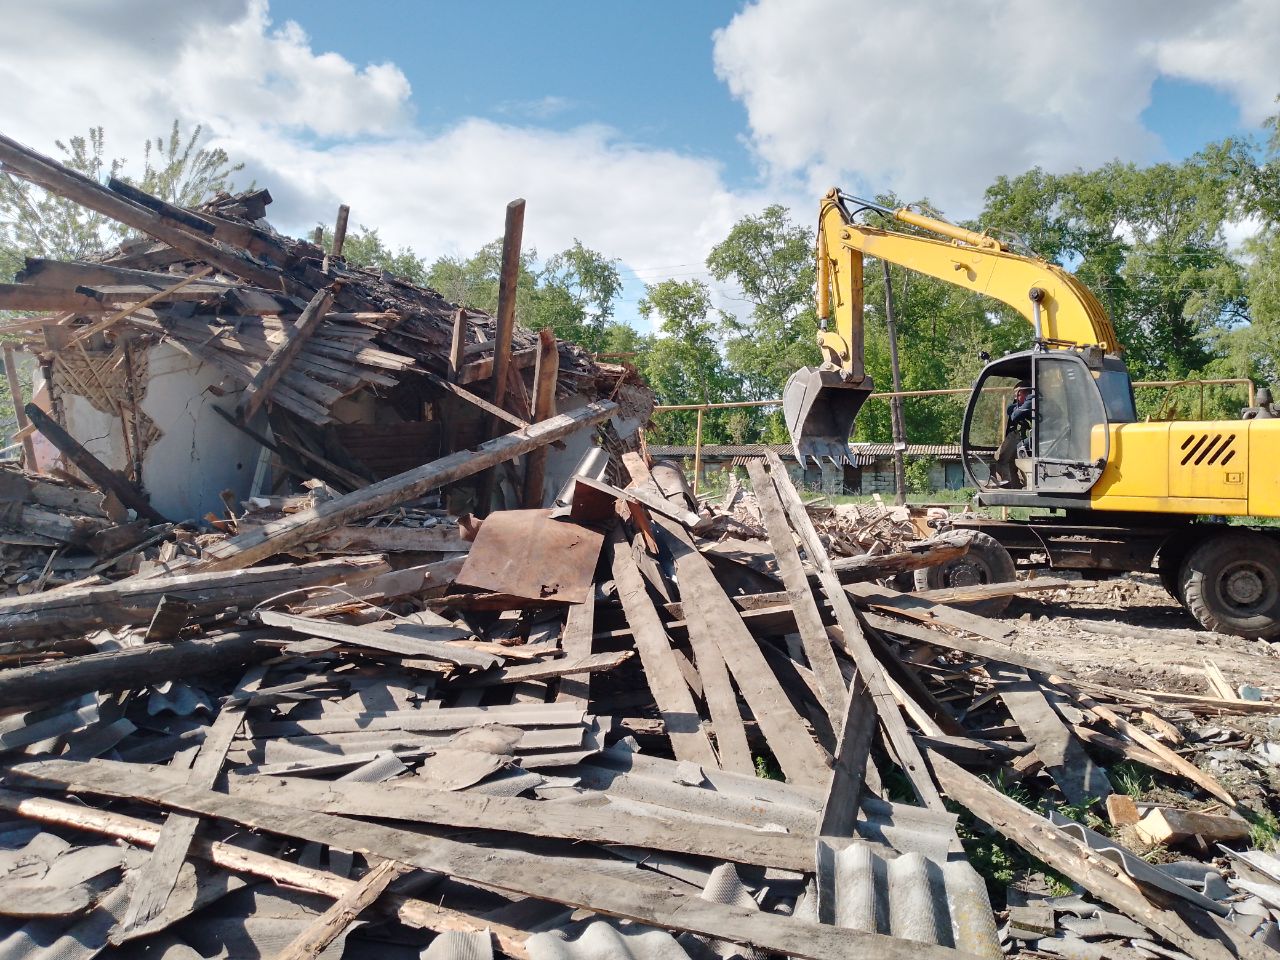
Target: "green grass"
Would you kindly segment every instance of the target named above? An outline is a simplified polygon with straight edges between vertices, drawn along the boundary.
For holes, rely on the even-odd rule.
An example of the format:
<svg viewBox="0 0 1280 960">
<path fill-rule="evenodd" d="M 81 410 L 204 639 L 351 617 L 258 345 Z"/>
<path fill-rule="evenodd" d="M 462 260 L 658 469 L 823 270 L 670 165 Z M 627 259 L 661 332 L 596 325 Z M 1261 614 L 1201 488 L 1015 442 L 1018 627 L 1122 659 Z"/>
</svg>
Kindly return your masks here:
<svg viewBox="0 0 1280 960">
<path fill-rule="evenodd" d="M 783 781 L 784 777 L 775 757 L 771 754 L 759 754 L 754 757 L 755 769 L 758 778 L 779 781 Z"/>
<path fill-rule="evenodd" d="M 1280 821 L 1269 811 L 1257 811 L 1241 806 L 1238 811 L 1250 822 L 1250 847 L 1265 852 L 1273 852 L 1280 840 Z"/>
<path fill-rule="evenodd" d="M 1126 760 L 1113 764 L 1108 770 L 1108 776 L 1114 786 L 1122 793 L 1134 798 L 1141 798 L 1157 788 L 1158 784 L 1154 773 L 1148 769 L 1131 761 Z"/>
</svg>

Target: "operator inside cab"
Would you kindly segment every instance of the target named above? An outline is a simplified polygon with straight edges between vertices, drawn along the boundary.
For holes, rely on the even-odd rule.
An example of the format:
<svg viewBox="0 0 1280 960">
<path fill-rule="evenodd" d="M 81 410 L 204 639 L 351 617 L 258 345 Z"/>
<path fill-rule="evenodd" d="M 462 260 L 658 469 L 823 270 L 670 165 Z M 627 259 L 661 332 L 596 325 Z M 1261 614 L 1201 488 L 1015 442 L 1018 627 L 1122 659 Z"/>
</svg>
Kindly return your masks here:
<svg viewBox="0 0 1280 960">
<path fill-rule="evenodd" d="M 991 471 L 992 479 L 997 487 L 1022 488 L 1023 483 L 1015 462 L 1021 445 L 1026 439 L 1033 420 L 1034 394 L 1030 383 L 1024 380 L 1017 384 L 1013 400 L 1007 405 L 1005 434 L 996 452 Z"/>
</svg>

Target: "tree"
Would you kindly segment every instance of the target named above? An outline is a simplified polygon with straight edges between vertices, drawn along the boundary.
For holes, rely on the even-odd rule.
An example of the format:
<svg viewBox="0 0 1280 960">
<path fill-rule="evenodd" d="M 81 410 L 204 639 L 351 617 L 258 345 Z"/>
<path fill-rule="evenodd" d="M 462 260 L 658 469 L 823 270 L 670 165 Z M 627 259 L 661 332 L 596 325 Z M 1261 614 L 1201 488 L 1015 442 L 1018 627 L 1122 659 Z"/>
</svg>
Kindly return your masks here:
<svg viewBox="0 0 1280 960">
<path fill-rule="evenodd" d="M 127 237 L 130 229 L 108 218 L 7 173 L 0 173 L 0 279 L 9 280 L 21 267 L 26 256 L 76 260 L 106 252 Z M 231 178 L 243 165 L 232 165 L 224 150 L 198 147 L 203 130 L 199 125 L 185 141 L 176 119 L 168 138 L 159 137 L 144 144 L 144 170 L 139 181 L 125 175 L 125 160 L 107 157 L 104 127 L 91 127 L 87 135 L 56 142 L 62 164 L 102 184 L 114 176 L 175 204 L 193 206 L 219 192 L 232 190 Z"/>
<path fill-rule="evenodd" d="M 792 224 L 789 209 L 775 203 L 756 216 L 747 216 L 737 222 L 725 239 L 713 247 L 705 263 L 718 282 L 732 281 L 741 289 L 752 309 L 745 318 L 725 311 L 720 312 L 728 371 L 738 380 L 738 399 L 771 399 L 780 396 L 787 377 L 798 368 L 822 361 L 816 342 L 817 324 L 814 302 L 814 247 L 811 228 Z M 747 408 L 735 418 L 738 436 L 768 442 L 784 442 L 786 435 L 780 411 L 767 413 Z"/>
<path fill-rule="evenodd" d="M 428 267 L 410 246 L 402 246 L 395 252 L 383 242 L 377 230 L 362 226 L 355 231 L 348 233 L 344 240 L 342 254 L 344 259 L 353 266 L 375 269 L 407 282 L 421 286 L 431 286 Z M 328 227 L 322 227 L 321 245 L 327 250 L 332 244 L 332 230 Z"/>
<path fill-rule="evenodd" d="M 645 319 L 656 319 L 658 331 L 638 366 L 657 395 L 659 403 L 675 404 L 723 402 L 734 385 L 714 336 L 716 325 L 709 317 L 711 306 L 710 290 L 700 281 L 667 280 L 646 287 L 646 293 L 638 306 Z M 664 414 L 655 421 L 654 439 L 666 443 L 693 442 L 697 414 L 689 410 Z M 723 411 L 715 411 L 704 417 L 704 442 L 722 442 L 728 438 Z"/>
<path fill-rule="evenodd" d="M 987 191 L 982 225 L 1026 238 L 1036 254 L 1068 267 L 1097 295 L 1114 320 L 1135 378 L 1188 377 L 1202 373 L 1218 353 L 1214 342 L 1225 330 L 1247 318 L 1243 267 L 1229 252 L 1225 234 L 1243 188 L 1240 172 L 1250 164 L 1248 144 L 1231 140 L 1209 145 L 1185 161 L 1141 167 L 1114 162 L 1095 170 L 1053 176 L 1037 169 L 1013 178 L 1001 177 Z"/>
</svg>

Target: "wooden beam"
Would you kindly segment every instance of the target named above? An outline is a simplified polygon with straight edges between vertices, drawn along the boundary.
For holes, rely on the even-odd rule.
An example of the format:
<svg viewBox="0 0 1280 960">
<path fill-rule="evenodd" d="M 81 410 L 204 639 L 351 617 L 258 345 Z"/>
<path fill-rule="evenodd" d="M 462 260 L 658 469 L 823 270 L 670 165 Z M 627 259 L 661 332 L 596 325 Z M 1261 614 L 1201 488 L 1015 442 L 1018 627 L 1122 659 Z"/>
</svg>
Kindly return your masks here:
<svg viewBox="0 0 1280 960">
<path fill-rule="evenodd" d="M 230 606 L 249 607 L 276 594 L 303 587 L 339 583 L 376 576 L 391 569 L 381 556 L 344 558 L 298 565 L 282 564 L 245 571 L 218 571 L 200 570 L 162 579 L 131 578 L 120 582 L 89 586 L 79 585 L 62 590 L 0 599 L 0 634 L 6 644 L 86 633 L 98 629 L 111 629 L 148 623 L 162 597 L 168 595 L 191 601 L 196 615 L 218 612 Z M 10 672 L 0 673 L 0 684 L 6 683 Z"/>
<path fill-rule="evenodd" d="M 0 287 L 0 310 L 25 311 L 29 310 L 50 311 L 72 311 L 78 314 L 95 314 L 105 312 L 107 308 L 93 297 L 74 291 L 37 287 L 26 284 L 16 284 L 2 283 Z"/>
<path fill-rule="evenodd" d="M 566 656 L 572 658 L 591 656 L 595 617 L 596 597 L 594 587 L 587 592 L 586 600 L 581 604 L 570 604 L 561 642 L 561 646 Z M 585 709 L 590 699 L 590 673 L 564 675 L 560 678 L 556 703 L 570 702 L 580 705 Z"/>
<path fill-rule="evenodd" d="M 414 783 L 336 783 L 255 775 L 229 777 L 227 792 L 233 796 L 284 804 L 317 813 L 360 816 L 376 811 L 379 818 L 466 829 L 497 830 L 528 836 L 604 844 L 620 844 L 711 858 L 716 860 L 803 871 L 811 869 L 812 837 L 797 833 L 774 833 L 708 821 L 694 825 L 668 819 L 655 812 L 651 815 L 603 806 L 558 805 L 519 797 L 501 797 L 437 789 Z"/>
<path fill-rule="evenodd" d="M 330 257 L 337 258 L 343 256 L 343 252 L 348 225 L 350 207 L 345 204 L 341 204 L 338 209 L 332 241 L 329 253 Z"/>
<path fill-rule="evenodd" d="M 556 392 L 559 364 L 558 342 L 553 331 L 548 328 L 539 331 L 539 351 L 534 376 L 534 392 L 532 412 L 532 422 L 541 422 L 556 413 Z M 547 452 L 546 448 L 541 448 L 530 453 L 526 459 L 523 504 L 526 508 L 541 508 L 544 504 Z"/>
<path fill-rule="evenodd" d="M 478 395 L 451 381 L 433 374 L 429 371 L 423 370 L 419 374 L 438 387 L 482 410 L 494 419 L 503 421 L 518 428 L 529 427 L 529 423 L 500 407 L 496 406 Z"/>
<path fill-rule="evenodd" d="M 507 387 L 507 374 L 510 363 L 512 339 L 514 331 L 516 298 L 521 259 L 522 235 L 526 204 L 524 199 L 515 199 L 507 205 L 499 280 L 495 338 L 492 394 L 491 401 L 496 406 L 502 407 Z"/>
<path fill-rule="evenodd" d="M 719 766 L 689 690 L 681 674 L 667 634 L 658 616 L 628 544 L 616 529 L 610 543 L 612 554 L 612 572 L 619 598 L 641 659 L 649 688 L 665 724 L 676 758 L 713 767 Z"/>
<path fill-rule="evenodd" d="M 3 363 L 17 425 L 22 435 L 22 442 L 24 457 L 23 465 L 28 472 L 39 472 L 35 454 L 34 443 L 29 430 L 30 422 L 25 410 L 25 398 L 18 372 L 14 348 L 11 343 L 4 343 L 3 348 Z"/>
<path fill-rule="evenodd" d="M 136 769 L 133 765 L 96 760 L 84 763 L 55 760 L 15 765 L 10 771 L 26 778 L 83 792 L 147 801 L 195 814 L 229 820 L 250 828 L 366 852 L 497 889 L 674 930 L 755 946 L 806 960 L 854 960 L 871 956 L 888 960 L 962 960 L 951 948 L 835 927 L 703 899 L 699 892 L 663 890 L 590 869 L 579 861 L 508 850 L 486 848 L 347 818 L 299 811 L 291 807 L 242 799 L 174 783 L 167 777 Z"/>
<path fill-rule="evenodd" d="M 1049 701 L 1040 685 L 1024 670 L 1006 667 L 1002 669 L 988 667 L 989 672 L 998 683 L 999 695 L 1028 742 L 1034 744 L 1037 757 L 1071 804 L 1087 804 L 1106 799 L 1113 791 L 1105 772 L 1096 766 Z"/>
<path fill-rule="evenodd" d="M 94 833 L 122 840 L 139 847 L 154 847 L 160 836 L 161 827 L 145 820 L 77 804 L 0 789 L 0 810 L 41 823 Z M 331 898 L 341 896 L 359 884 L 330 872 L 310 868 L 230 843 L 210 841 L 197 837 L 191 848 L 192 855 L 208 861 L 222 869 L 268 879 L 278 884 Z M 406 925 L 436 932 L 490 932 L 503 952 L 517 960 L 527 960 L 528 954 L 524 947 L 528 934 L 512 927 L 404 896 L 393 895 L 388 898 L 392 912 Z"/>
<path fill-rule="evenodd" d="M 184 278 L 172 286 L 156 292 L 133 304 L 79 331 L 65 346 L 69 347 L 77 345 L 95 335 L 106 331 L 119 322 L 141 309 L 149 307 L 153 304 L 163 300 L 215 272 L 212 267 L 206 267 Z"/>
<path fill-rule="evenodd" d="M 787 598 L 795 613 L 797 627 L 810 668 L 813 672 L 822 705 L 833 730 L 838 737 L 846 710 L 847 693 L 818 605 L 806 574 L 782 505 L 772 481 L 760 460 L 749 460 L 747 469 L 787 593 Z"/>
<path fill-rule="evenodd" d="M 384 893 L 390 884 L 412 868 L 392 860 L 383 860 L 365 874 L 363 878 L 350 888 L 322 914 L 317 917 L 282 950 L 276 956 L 276 960 L 314 960 L 349 926 Z"/>
<path fill-rule="evenodd" d="M 516 457 L 608 419 L 618 407 L 613 402 L 596 402 L 539 424 L 501 436 L 472 450 L 463 450 L 373 484 L 369 486 L 208 548 L 199 566 L 206 570 L 227 570 L 249 566 L 273 554 L 289 550 L 343 524 L 363 518 Z"/>
<path fill-rule="evenodd" d="M 154 644 L 12 668 L 0 672 L 0 702 L 15 708 L 74 697 L 93 692 L 106 693 L 140 688 L 178 677 L 186 677 L 267 658 L 275 652 L 255 642 L 270 634 L 257 630 L 226 633 L 176 644 Z"/>
<path fill-rule="evenodd" d="M 87 176 L 77 173 L 0 133 L 0 161 L 8 172 L 35 183 L 57 195 L 75 202 L 162 241 L 192 258 L 203 261 L 228 274 L 270 289 L 282 289 L 286 282 L 284 274 L 277 269 L 261 266 L 248 257 L 191 235 L 185 226 L 176 225 L 171 219 L 109 190 Z"/>
<path fill-rule="evenodd" d="M 136 511 L 140 517 L 144 517 L 154 523 L 169 523 L 167 519 L 151 506 L 143 494 L 100 461 L 47 414 L 33 403 L 28 403 L 24 409 L 33 426 L 90 479 L 92 483 L 105 493 L 114 494 L 123 505 Z"/>
<path fill-rule="evenodd" d="M 294 324 L 284 327 L 284 337 L 271 351 L 241 395 L 236 408 L 236 418 L 243 423 L 249 422 L 269 397 L 272 391 L 311 337 L 320 327 L 333 304 L 334 294 L 332 289 L 326 288 L 317 292 Z"/>
<path fill-rule="evenodd" d="M 115 945 L 152 933 L 166 925 L 162 920 L 167 903 L 178 881 L 180 871 L 200 821 L 198 817 L 172 812 L 167 818 L 151 856 L 139 871 L 125 914 L 108 939 Z M 185 780 L 189 786 L 210 790 L 217 780 L 232 742 L 239 732 L 244 716 L 244 707 L 224 706 L 208 730 Z M 264 665 L 256 665 L 249 668 L 233 691 L 232 701 L 252 694 L 259 686 L 268 668 Z"/>
<path fill-rule="evenodd" d="M 1039 860 L 1065 875 L 1093 896 L 1110 904 L 1173 945 L 1198 960 L 1230 960 L 1232 956 L 1264 958 L 1274 954 L 1258 942 L 1241 951 L 1241 941 L 1236 939 L 1234 952 L 1224 944 L 1203 936 L 1171 907 L 1177 902 L 1168 897 L 1168 907 L 1145 896 L 1142 888 L 1109 859 L 1095 854 L 1050 822 L 931 750 L 930 760 L 939 782 L 952 800 Z"/>
<path fill-rule="evenodd" d="M 864 784 L 864 776 L 876 730 L 877 711 L 860 676 L 855 673 L 848 695 L 846 709 L 841 725 L 837 727 L 838 741 L 832 776 L 823 805 L 819 823 L 819 836 L 854 837 L 856 821 Z"/>
<path fill-rule="evenodd" d="M 449 357 L 449 369 L 448 378 L 451 382 L 458 383 L 464 361 L 464 353 L 466 345 L 466 329 L 467 323 L 464 309 L 460 307 L 454 311 L 452 325 L 452 336 Z"/>
<path fill-rule="evenodd" d="M 779 457 L 771 451 L 766 451 L 766 461 L 773 481 L 793 528 L 799 537 L 812 564 L 818 568 L 819 576 L 845 640 L 846 649 L 866 684 L 889 742 L 922 803 L 932 809 L 942 812 L 945 808 L 913 737 L 899 711 L 896 700 L 883 671 L 864 635 L 861 622 L 835 572 L 830 559 Z"/>
</svg>

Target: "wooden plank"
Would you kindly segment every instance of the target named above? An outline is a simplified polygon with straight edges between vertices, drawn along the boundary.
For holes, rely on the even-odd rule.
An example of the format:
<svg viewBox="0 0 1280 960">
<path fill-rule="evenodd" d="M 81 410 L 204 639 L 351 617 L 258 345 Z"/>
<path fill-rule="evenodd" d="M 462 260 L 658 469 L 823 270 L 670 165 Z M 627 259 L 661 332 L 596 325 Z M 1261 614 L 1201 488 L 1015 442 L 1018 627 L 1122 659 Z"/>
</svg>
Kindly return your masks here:
<svg viewBox="0 0 1280 960">
<path fill-rule="evenodd" d="M 1073 731 L 1082 741 L 1119 756 L 1142 764 L 1171 776 L 1179 776 L 1178 770 L 1162 758 L 1130 742 L 1112 737 L 1082 725 L 1072 724 Z"/>
<path fill-rule="evenodd" d="M 539 332 L 538 358 L 535 365 L 534 380 L 534 392 L 531 418 L 535 423 L 544 420 L 556 413 L 556 390 L 559 366 L 558 342 L 553 331 L 548 328 Z M 545 447 L 530 453 L 526 459 L 523 503 L 526 508 L 540 508 L 544 505 L 547 451 Z"/>
<path fill-rule="evenodd" d="M 95 629 L 110 629 L 148 623 L 163 595 L 178 597 L 192 603 L 194 616 L 218 612 L 230 606 L 249 607 L 273 596 L 293 589 L 366 579 L 387 572 L 389 567 L 381 556 L 353 557 L 302 564 L 278 564 L 247 571 L 201 571 L 173 576 L 160 580 L 132 579 L 92 586 L 78 586 L 65 590 L 0 599 L 0 632 L 8 643 L 45 640 L 55 637 L 82 634 Z"/>
<path fill-rule="evenodd" d="M 200 822 L 200 817 L 171 812 L 167 818 L 151 856 L 140 870 L 125 914 L 108 939 L 115 945 L 152 933 L 168 924 L 163 921 L 164 910 L 177 883 L 180 871 Z M 200 745 L 194 762 L 185 779 L 187 785 L 200 789 L 211 789 L 219 776 L 231 743 L 237 735 L 244 718 L 244 707 L 224 706 Z M 267 669 L 265 665 L 256 665 L 249 668 L 234 690 L 233 697 L 248 697 L 259 687 Z"/>
<path fill-rule="evenodd" d="M 115 495 L 122 504 L 155 523 L 170 522 L 153 508 L 143 494 L 100 461 L 46 413 L 33 403 L 27 403 L 24 409 L 27 417 L 39 432 L 89 478 L 91 482 L 105 493 Z"/>
<path fill-rule="evenodd" d="M 403 625 L 401 633 L 375 627 L 340 623 L 268 610 L 261 610 L 256 613 L 257 619 L 266 626 L 280 627 L 301 635 L 332 640 L 345 645 L 371 649 L 404 657 L 422 657 L 461 666 L 469 666 L 483 669 L 502 664 L 502 658 L 448 642 L 468 637 L 470 632 L 452 627 L 428 627 L 409 624 Z"/>
<path fill-rule="evenodd" d="M 822 706 L 826 712 L 833 731 L 839 733 L 846 710 L 847 692 L 816 601 L 775 487 L 761 461 L 752 460 L 747 462 L 747 469 L 786 590 L 788 600 L 795 613 L 796 624 L 810 668 L 813 672 Z"/>
<path fill-rule="evenodd" d="M 1204 772 L 1145 731 L 1121 717 L 1109 708 L 1076 691 L 1075 696 L 1078 703 L 1105 721 L 1120 734 L 1161 758 L 1176 769 L 1179 775 L 1191 781 L 1230 807 L 1235 808 L 1237 803 L 1230 793 L 1212 776 Z M 1051 682 L 1060 685 L 1057 677 L 1050 677 Z"/>
<path fill-rule="evenodd" d="M 695 675 L 701 684 L 701 695 L 707 707 L 716 739 L 716 747 L 721 767 L 726 770 L 749 775 L 754 774 L 755 767 L 738 702 L 717 636 L 720 627 L 710 609 L 698 603 L 690 603 L 687 634 L 697 665 Z M 698 575 L 690 569 L 695 562 L 696 552 L 687 534 L 678 526 L 667 524 L 662 527 L 674 551 L 677 575 L 681 583 Z"/>
<path fill-rule="evenodd" d="M 575 482 L 609 495 L 620 501 L 642 504 L 654 512 L 671 519 L 687 527 L 695 526 L 699 520 L 698 514 L 670 501 L 656 492 L 656 488 L 632 484 L 624 491 L 607 483 L 587 477 L 574 477 Z"/>
<path fill-rule="evenodd" d="M 364 910 L 373 905 L 393 881 L 412 869 L 408 866 L 391 860 L 384 860 L 368 871 L 354 887 L 350 888 L 282 950 L 276 956 L 276 960 L 314 960 L 355 921 Z"/>
<path fill-rule="evenodd" d="M 697 616 L 703 618 L 707 629 L 789 782 L 815 786 L 825 785 L 831 775 L 827 757 L 811 736 L 735 607 L 720 585 L 706 558 L 688 543 L 677 539 L 676 561 L 684 603 L 697 605 Z M 678 528 L 663 517 L 655 521 L 674 536 Z M 696 621 L 690 620 L 691 630 Z"/>
<path fill-rule="evenodd" d="M 449 380 L 456 383 L 461 371 L 466 343 L 466 329 L 467 323 L 464 309 L 460 307 L 454 311 L 452 326 L 452 337 L 449 358 Z"/>
<path fill-rule="evenodd" d="M 1200 934 L 1172 908 L 1158 906 L 1144 895 L 1141 888 L 1108 859 L 1098 856 L 1048 821 L 931 750 L 931 762 L 940 783 L 954 801 L 1036 858 L 1062 873 L 1094 896 L 1114 906 L 1132 919 L 1198 960 L 1228 960 L 1234 955 L 1260 958 L 1272 955 L 1271 951 L 1259 944 L 1241 951 L 1241 941 L 1235 941 L 1235 951 Z M 1177 903 L 1171 898 L 1165 898 L 1171 905 Z"/>
<path fill-rule="evenodd" d="M 595 618 L 596 596 L 594 588 L 589 590 L 583 604 L 570 605 L 561 643 L 565 655 L 570 658 L 589 657 L 592 653 L 592 644 Z M 574 703 L 585 708 L 590 698 L 590 673 L 564 675 L 560 679 L 556 699 L 557 703 Z"/>
<path fill-rule="evenodd" d="M 853 837 L 864 781 L 864 776 L 876 730 L 877 711 L 860 676 L 855 674 L 847 699 L 845 714 L 838 729 L 839 738 L 832 776 L 820 814 L 818 831 L 820 836 Z"/>
<path fill-rule="evenodd" d="M 384 527 L 371 527 L 351 525 L 326 532 L 306 545 L 306 553 L 318 552 L 322 553 L 335 552 L 380 553 L 388 552 L 467 553 L 471 548 L 471 542 L 463 539 L 458 527 L 442 525 L 426 528 L 394 526 Z M 368 486 L 368 481 L 361 481 L 361 488 Z M 251 526 L 246 524 L 242 527 L 247 530 Z"/>
<path fill-rule="evenodd" d="M 278 803 L 318 813 L 361 816 L 377 810 L 379 818 L 468 829 L 499 830 L 516 834 L 603 844 L 619 844 L 705 857 L 723 861 L 804 871 L 811 868 L 812 838 L 801 834 L 762 831 L 712 822 L 685 824 L 658 816 L 646 816 L 619 807 L 550 804 L 544 801 L 434 789 L 414 783 L 340 783 L 249 775 L 229 780 L 229 795 Z"/>
<path fill-rule="evenodd" d="M 676 758 L 714 767 L 719 765 L 703 727 L 692 697 L 682 677 L 671 647 L 669 638 L 659 618 L 631 552 L 630 546 L 616 529 L 610 541 L 612 571 L 619 597 L 656 704 L 665 724 Z"/>
<path fill-rule="evenodd" d="M 881 554 L 834 558 L 831 563 L 842 583 L 864 580 L 888 579 L 898 574 L 955 560 L 967 554 L 974 535 L 974 531 L 960 530 L 951 530 L 925 541 L 907 544 L 901 549 Z"/>
<path fill-rule="evenodd" d="M 78 331 L 74 337 L 66 343 L 66 347 L 74 346 L 98 334 L 106 331 L 141 309 L 149 307 L 156 303 L 166 299 L 208 276 L 214 272 L 213 267 L 205 267 L 182 279 L 177 283 L 167 288 L 153 293 L 136 303 L 132 304 L 117 312 Z"/>
<path fill-rule="evenodd" d="M 149 801 L 195 814 L 229 820 L 253 828 L 312 842 L 344 846 L 499 889 L 652 925 L 760 947 L 806 960 L 858 960 L 870 956 L 892 960 L 960 960 L 964 956 L 948 948 L 814 923 L 751 909 L 714 903 L 697 893 L 658 889 L 587 868 L 578 861 L 557 862 L 555 857 L 480 847 L 342 817 L 298 811 L 290 807 L 246 800 L 182 785 L 127 765 L 97 760 L 81 763 L 55 760 L 14 766 L 13 771 L 36 781 L 85 792 Z"/>
<path fill-rule="evenodd" d="M 998 683 L 999 695 L 1027 741 L 1035 745 L 1035 754 L 1071 804 L 1088 804 L 1105 799 L 1114 791 L 1105 773 L 1094 764 L 1047 698 L 1040 686 L 1027 672 L 1019 669 L 988 667 L 989 672 Z"/>
<path fill-rule="evenodd" d="M 1251 823 L 1239 816 L 1225 816 L 1161 806 L 1157 806 L 1149 810 L 1138 819 L 1134 826 L 1136 832 L 1146 843 L 1169 845 L 1197 837 L 1208 844 L 1244 839 L 1250 835 Z"/>
<path fill-rule="evenodd" d="M 283 340 L 275 346 L 256 372 L 252 380 L 245 387 L 236 406 L 236 418 L 243 423 L 249 422 L 265 402 L 271 397 L 272 391 L 311 337 L 318 331 L 333 304 L 335 294 L 331 288 L 318 290 L 293 326 L 285 328 Z"/>
<path fill-rule="evenodd" d="M 928 624 L 940 624 L 964 630 L 996 642 L 1003 642 L 1017 633 L 1013 626 L 925 599 L 915 594 L 898 592 L 870 583 L 850 583 L 845 588 L 846 592 L 857 600 L 860 605 L 868 606 Z"/>
<path fill-rule="evenodd" d="M 518 428 L 528 427 L 529 423 L 504 409 L 495 405 L 474 393 L 455 383 L 434 374 L 429 371 L 423 370 L 417 372 L 434 385 L 459 398 L 485 412 L 491 417 L 505 422 Z"/>
<path fill-rule="evenodd" d="M 568 658 L 501 668 L 470 674 L 449 683 L 450 689 L 461 689 L 557 679 L 564 676 L 615 669 L 631 657 L 632 651 L 623 651 L 593 654 L 585 657 Z"/>
<path fill-rule="evenodd" d="M 618 408 L 614 402 L 594 402 L 571 412 L 491 440 L 472 450 L 463 450 L 267 525 L 256 531 L 235 537 L 207 549 L 199 567 L 209 570 L 226 570 L 249 566 L 275 553 L 291 549 L 333 528 L 373 514 L 526 453 L 607 419 Z"/>
<path fill-rule="evenodd" d="M 818 568 L 820 579 L 844 637 L 846 648 L 866 685 L 888 740 L 922 803 L 931 809 L 943 812 L 945 808 L 913 737 L 901 715 L 882 668 L 871 649 L 863 632 L 861 622 L 835 572 L 830 559 L 780 459 L 771 451 L 766 451 L 766 460 L 772 480 L 793 528 L 800 538 L 812 564 Z"/>
<path fill-rule="evenodd" d="M 910 595 L 937 604 L 961 604 L 975 603 L 988 599 L 1007 596 L 1017 596 L 1029 593 L 1070 588 L 1076 585 L 1074 581 L 1049 577 L 1037 577 L 1035 578 L 951 588 L 944 588 L 916 591 Z"/>
<path fill-rule="evenodd" d="M 1204 673 L 1211 695 L 1225 700 L 1232 701 L 1241 699 L 1236 692 L 1218 666 L 1212 659 L 1205 657 L 1204 662 Z"/>
<path fill-rule="evenodd" d="M 0 810 L 41 823 L 94 833 L 122 840 L 139 847 L 154 847 L 160 837 L 161 827 L 145 820 L 39 796 L 30 796 L 0 788 Z M 310 868 L 236 845 L 196 838 L 191 848 L 192 855 L 208 861 L 222 869 L 268 879 L 281 885 L 330 898 L 340 896 L 357 886 L 357 882 L 326 871 Z M 471 933 L 490 932 L 503 952 L 519 960 L 529 956 L 523 945 L 529 934 L 512 927 L 404 896 L 392 895 L 387 898 L 392 913 L 406 925 L 441 933 L 456 931 Z"/>
<path fill-rule="evenodd" d="M 507 374 L 509 366 L 515 322 L 516 295 L 521 256 L 522 236 L 526 204 L 524 199 L 518 198 L 507 204 L 499 277 L 499 283 L 494 350 L 493 382 L 491 399 L 494 406 L 502 407 L 507 389 Z"/>
<path fill-rule="evenodd" d="M 971 637 L 945 625 L 936 625 L 931 629 L 907 623 L 902 623 L 882 615 L 868 612 L 864 614 L 866 621 L 877 629 L 923 643 L 934 644 L 1000 663 L 1004 663 L 1030 670 L 1066 677 L 1070 675 L 1066 668 L 1052 662 L 1020 651 L 1004 643 Z"/>
</svg>

